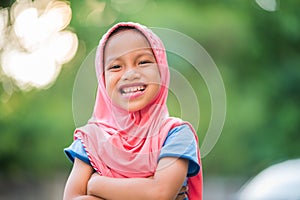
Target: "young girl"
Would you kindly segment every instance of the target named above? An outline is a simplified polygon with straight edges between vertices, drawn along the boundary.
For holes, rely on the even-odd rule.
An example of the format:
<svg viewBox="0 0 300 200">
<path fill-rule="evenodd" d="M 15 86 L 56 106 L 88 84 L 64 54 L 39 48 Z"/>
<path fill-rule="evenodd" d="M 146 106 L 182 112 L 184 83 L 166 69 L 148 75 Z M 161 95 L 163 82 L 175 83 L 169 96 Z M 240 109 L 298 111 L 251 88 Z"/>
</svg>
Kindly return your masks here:
<svg viewBox="0 0 300 200">
<path fill-rule="evenodd" d="M 65 152 L 74 164 L 65 188 L 64 199 L 144 199 L 186 199 L 197 200 L 202 199 L 202 177 L 200 156 L 196 133 L 190 124 L 177 118 L 169 117 L 166 101 L 168 95 L 169 73 L 165 49 L 160 39 L 149 29 L 139 24 L 130 22 L 115 25 L 103 36 L 97 49 L 96 62 L 96 71 L 98 79 L 98 90 L 93 115 L 88 124 L 75 130 L 74 141 L 70 147 L 66 148 Z"/>
</svg>

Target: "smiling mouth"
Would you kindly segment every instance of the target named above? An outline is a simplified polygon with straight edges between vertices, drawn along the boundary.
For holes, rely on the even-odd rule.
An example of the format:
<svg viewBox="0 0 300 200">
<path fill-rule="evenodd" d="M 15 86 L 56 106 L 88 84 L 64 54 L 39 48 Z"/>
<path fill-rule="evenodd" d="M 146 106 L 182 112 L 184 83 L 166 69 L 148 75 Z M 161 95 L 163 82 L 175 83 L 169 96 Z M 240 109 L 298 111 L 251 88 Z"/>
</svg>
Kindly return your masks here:
<svg viewBox="0 0 300 200">
<path fill-rule="evenodd" d="M 122 95 L 128 95 L 133 94 L 138 92 L 142 92 L 146 89 L 146 85 L 139 85 L 141 86 L 137 86 L 125 87 L 120 89 Z"/>
</svg>

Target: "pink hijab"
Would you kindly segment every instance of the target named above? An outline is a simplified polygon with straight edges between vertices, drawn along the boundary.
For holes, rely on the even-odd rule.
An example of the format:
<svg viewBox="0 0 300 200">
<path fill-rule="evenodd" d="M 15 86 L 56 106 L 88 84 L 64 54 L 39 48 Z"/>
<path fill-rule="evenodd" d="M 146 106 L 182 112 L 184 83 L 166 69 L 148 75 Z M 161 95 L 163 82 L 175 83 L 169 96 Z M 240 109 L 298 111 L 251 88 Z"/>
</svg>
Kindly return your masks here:
<svg viewBox="0 0 300 200">
<path fill-rule="evenodd" d="M 173 128 L 184 123 L 189 125 L 194 132 L 196 140 L 198 141 L 196 133 L 190 124 L 179 119 L 170 117 L 167 109 L 166 102 L 168 94 L 169 76 L 169 72 L 165 49 L 160 39 L 149 29 L 137 23 L 127 22 L 123 22 L 115 25 L 104 35 L 100 41 L 97 51 L 96 58 L 96 72 L 98 80 L 98 87 L 95 105 L 93 115 L 88 124 L 75 130 L 74 139 L 80 139 L 88 155 L 91 164 L 96 171 L 103 176 L 128 178 L 133 177 L 148 177 L 154 175 L 158 162 L 158 156 L 169 131 Z M 150 104 L 138 111 L 133 112 L 129 112 L 113 104 L 106 91 L 103 70 L 103 55 L 105 44 L 113 32 L 120 27 L 130 27 L 138 30 L 146 37 L 152 49 L 159 68 L 161 79 L 161 86 L 157 95 Z M 196 176 L 189 178 L 188 182 L 189 190 L 189 199 L 202 199 L 202 172 L 200 171 Z M 198 156 L 199 162 L 201 165 L 200 154 L 198 150 Z"/>
</svg>

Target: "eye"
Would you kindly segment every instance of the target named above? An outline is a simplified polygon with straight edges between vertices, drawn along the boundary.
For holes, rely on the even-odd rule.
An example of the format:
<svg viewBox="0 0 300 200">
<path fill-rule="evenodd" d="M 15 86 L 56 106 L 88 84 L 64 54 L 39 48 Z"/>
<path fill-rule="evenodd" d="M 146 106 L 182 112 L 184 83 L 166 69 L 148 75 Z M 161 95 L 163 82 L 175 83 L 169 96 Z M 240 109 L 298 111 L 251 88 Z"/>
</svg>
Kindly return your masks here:
<svg viewBox="0 0 300 200">
<path fill-rule="evenodd" d="M 154 63 L 152 61 L 148 60 L 143 60 L 141 61 L 137 64 L 142 65 Z"/>
<path fill-rule="evenodd" d="M 108 69 L 110 71 L 116 71 L 120 69 L 122 67 L 119 65 L 111 65 L 113 66 L 109 66 Z"/>
</svg>

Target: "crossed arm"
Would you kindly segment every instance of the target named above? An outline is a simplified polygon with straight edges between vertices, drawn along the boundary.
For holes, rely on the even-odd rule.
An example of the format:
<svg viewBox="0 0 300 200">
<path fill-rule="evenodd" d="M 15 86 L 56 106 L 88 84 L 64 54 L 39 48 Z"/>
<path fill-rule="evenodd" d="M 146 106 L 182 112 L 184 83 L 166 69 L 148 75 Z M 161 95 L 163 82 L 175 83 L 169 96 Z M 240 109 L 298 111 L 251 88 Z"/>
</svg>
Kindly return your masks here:
<svg viewBox="0 0 300 200">
<path fill-rule="evenodd" d="M 87 194 L 87 187 L 89 179 L 90 179 L 93 172 L 93 168 L 89 165 L 79 159 L 75 158 L 72 170 L 67 181 L 64 192 L 64 196 L 63 199 L 66 200 L 101 200 L 101 198 Z"/>
<path fill-rule="evenodd" d="M 165 157 L 160 160 L 156 171 L 153 177 L 149 178 L 113 178 L 97 175 L 92 175 L 93 171 L 92 167 L 76 158 L 75 159 L 74 165 L 66 185 L 64 196 L 64 200 L 88 200 L 111 199 L 117 200 L 118 199 L 146 199 L 173 199 L 178 198 L 178 194 L 186 177 L 188 165 L 188 161 L 185 159 L 181 159 L 170 157 Z"/>
</svg>

